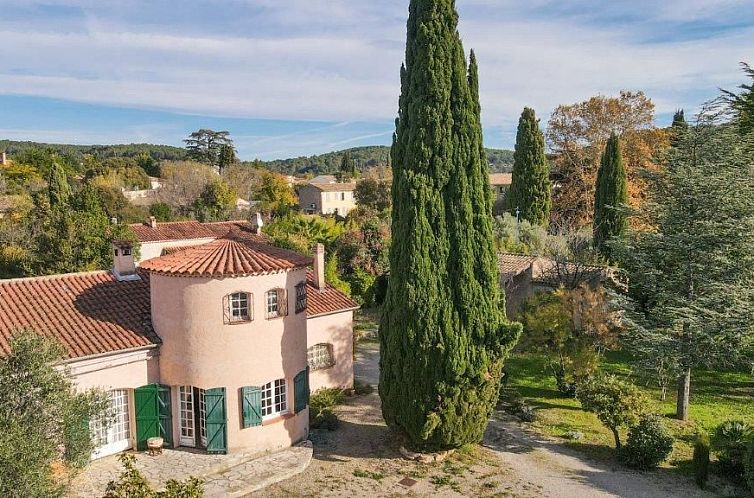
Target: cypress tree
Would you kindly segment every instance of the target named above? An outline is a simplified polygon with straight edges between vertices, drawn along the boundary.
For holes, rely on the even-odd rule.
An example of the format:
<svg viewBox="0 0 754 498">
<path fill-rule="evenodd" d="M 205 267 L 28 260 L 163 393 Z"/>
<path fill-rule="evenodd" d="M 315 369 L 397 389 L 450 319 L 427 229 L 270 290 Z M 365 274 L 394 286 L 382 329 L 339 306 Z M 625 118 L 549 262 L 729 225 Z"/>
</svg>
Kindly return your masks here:
<svg viewBox="0 0 754 498">
<path fill-rule="evenodd" d="M 672 146 L 676 147 L 679 143 L 681 135 L 688 129 L 688 125 L 685 118 L 684 110 L 680 109 L 675 112 L 670 130 L 670 141 Z"/>
<path fill-rule="evenodd" d="M 609 139 L 601 160 L 601 164 L 598 171 L 595 195 L 594 220 L 593 224 L 594 236 L 594 247 L 600 250 L 605 256 L 609 256 L 605 242 L 614 237 L 622 236 L 626 231 L 628 227 L 627 215 L 623 208 L 627 203 L 627 175 L 622 159 L 619 138 L 614 132 Z"/>
<path fill-rule="evenodd" d="M 48 177 L 48 193 L 50 205 L 52 207 L 66 206 L 68 204 L 71 197 L 71 190 L 65 170 L 57 161 L 53 161 Z"/>
<path fill-rule="evenodd" d="M 514 162 L 511 187 L 508 197 L 508 204 L 510 212 L 514 215 L 518 212 L 522 218 L 534 224 L 545 225 L 549 222 L 551 206 L 551 186 L 549 178 L 549 169 L 544 150 L 544 137 L 539 127 L 539 122 L 536 118 L 535 111 L 527 107 L 523 111 L 519 121 L 514 156 Z"/>
<path fill-rule="evenodd" d="M 406 64 L 401 69 L 402 90 L 391 156 L 393 171 L 392 243 L 390 254 L 391 275 L 380 325 L 381 356 L 379 389 L 385 421 L 406 436 L 411 447 L 421 450 L 446 449 L 481 440 L 491 410 L 496 402 L 503 361 L 521 329 L 506 321 L 503 297 L 500 290 L 492 234 L 492 200 L 489 191 L 488 168 L 482 140 L 476 59 L 473 54 L 468 69 L 457 28 L 458 19 L 454 0 L 411 0 L 407 32 Z"/>
</svg>

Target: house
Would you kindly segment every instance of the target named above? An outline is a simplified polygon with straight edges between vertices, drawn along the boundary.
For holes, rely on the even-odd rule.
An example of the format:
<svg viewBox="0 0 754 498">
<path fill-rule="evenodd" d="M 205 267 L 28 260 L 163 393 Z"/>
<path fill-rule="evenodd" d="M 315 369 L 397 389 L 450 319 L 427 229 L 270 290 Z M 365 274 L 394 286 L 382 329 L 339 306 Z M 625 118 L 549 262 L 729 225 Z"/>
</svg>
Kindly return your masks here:
<svg viewBox="0 0 754 498">
<path fill-rule="evenodd" d="M 349 212 L 356 207 L 354 192 L 356 188 L 356 183 L 341 183 L 328 181 L 327 174 L 314 179 L 308 183 L 300 186 L 298 191 L 299 199 L 299 205 L 304 212 L 308 214 L 315 214 L 347 216 Z"/>
<path fill-rule="evenodd" d="M 501 201 L 505 199 L 512 183 L 512 173 L 493 173 L 489 175 L 489 183 L 495 195 L 496 201 Z"/>
<path fill-rule="evenodd" d="M 526 299 L 535 293 L 553 291 L 562 285 L 572 289 L 584 284 L 595 286 L 603 282 L 612 275 L 609 268 L 582 264 L 574 262 L 557 260 L 545 257 L 503 253 L 498 253 L 498 262 L 501 286 L 504 290 L 506 297 L 506 310 L 508 317 L 514 318 L 521 310 L 522 306 Z"/>
<path fill-rule="evenodd" d="M 161 254 L 137 262 L 131 242 L 120 241 L 113 244 L 113 270 L 99 271 L 0 281 L 0 354 L 8 354 L 11 334 L 26 328 L 60 341 L 66 352 L 62 367 L 68 368 L 79 389 L 98 388 L 109 390 L 114 421 L 109 427 L 93 420 L 90 424 L 99 443 L 94 458 L 133 448 L 143 450 L 149 437 L 162 437 L 168 447 L 186 446 L 213 453 L 266 451 L 288 446 L 308 437 L 308 398 L 310 390 L 325 387 L 353 387 L 352 324 L 356 303 L 325 282 L 323 246 L 317 246 L 313 258 L 266 244 L 261 234 L 235 221 L 235 228 L 190 223 L 190 227 L 170 224 L 151 226 L 137 235 L 151 253 L 150 244 L 185 243 L 163 247 Z"/>
</svg>

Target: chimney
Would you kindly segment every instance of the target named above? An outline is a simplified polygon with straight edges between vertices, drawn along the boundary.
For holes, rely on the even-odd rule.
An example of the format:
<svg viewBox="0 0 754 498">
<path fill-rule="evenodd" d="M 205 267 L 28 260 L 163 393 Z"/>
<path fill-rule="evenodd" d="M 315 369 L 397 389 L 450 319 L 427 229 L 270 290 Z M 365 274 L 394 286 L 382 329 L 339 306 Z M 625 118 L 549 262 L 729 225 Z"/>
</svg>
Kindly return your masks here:
<svg viewBox="0 0 754 498">
<path fill-rule="evenodd" d="M 157 221 L 155 217 L 154 216 L 150 216 L 147 224 L 152 228 L 157 228 Z"/>
<path fill-rule="evenodd" d="M 5 151 L 1 153 L 1 159 L 0 164 L 4 165 L 8 164 L 7 155 Z"/>
<path fill-rule="evenodd" d="M 132 243 L 128 241 L 113 241 L 113 273 L 118 281 L 138 280 L 140 278 L 136 270 L 136 264 L 134 256 Z"/>
<path fill-rule="evenodd" d="M 256 212 L 251 215 L 250 221 L 253 232 L 257 235 L 262 235 L 262 228 L 264 224 L 261 214 L 258 212 Z"/>
<path fill-rule="evenodd" d="M 320 290 L 324 289 L 326 285 L 325 272 L 325 249 L 323 244 L 319 243 L 314 247 L 314 285 Z"/>
</svg>

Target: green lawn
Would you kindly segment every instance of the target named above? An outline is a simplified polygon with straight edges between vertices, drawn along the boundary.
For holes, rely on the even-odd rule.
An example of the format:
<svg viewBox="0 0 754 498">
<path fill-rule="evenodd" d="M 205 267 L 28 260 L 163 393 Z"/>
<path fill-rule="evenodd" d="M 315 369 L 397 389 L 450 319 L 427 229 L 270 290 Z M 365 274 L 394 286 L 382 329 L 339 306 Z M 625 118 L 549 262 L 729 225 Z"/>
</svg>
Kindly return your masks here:
<svg viewBox="0 0 754 498">
<path fill-rule="evenodd" d="M 661 402 L 659 389 L 640 385 L 653 402 L 655 411 L 667 417 L 668 426 L 677 439 L 673 453 L 667 465 L 678 467 L 689 472 L 695 434 L 700 430 L 712 431 L 722 421 L 733 419 L 746 420 L 754 424 L 754 381 L 748 373 L 704 371 L 695 371 L 692 376 L 692 391 L 689 423 L 682 423 L 672 418 L 675 412 L 675 393 L 671 386 L 666 402 Z M 547 362 L 544 356 L 532 354 L 515 354 L 508 360 L 506 369 L 509 373 L 509 387 L 514 388 L 537 409 L 538 419 L 530 425 L 535 429 L 550 436 L 563 437 L 568 431 L 580 431 L 585 435 L 580 441 L 568 442 L 571 446 L 595 456 L 610 458 L 614 456 L 612 436 L 591 413 L 583 412 L 577 400 L 562 397 L 557 391 L 554 380 L 546 369 Z M 621 376 L 629 376 L 631 371 L 630 358 L 621 352 L 610 352 L 601 366 L 603 370 Z"/>
</svg>

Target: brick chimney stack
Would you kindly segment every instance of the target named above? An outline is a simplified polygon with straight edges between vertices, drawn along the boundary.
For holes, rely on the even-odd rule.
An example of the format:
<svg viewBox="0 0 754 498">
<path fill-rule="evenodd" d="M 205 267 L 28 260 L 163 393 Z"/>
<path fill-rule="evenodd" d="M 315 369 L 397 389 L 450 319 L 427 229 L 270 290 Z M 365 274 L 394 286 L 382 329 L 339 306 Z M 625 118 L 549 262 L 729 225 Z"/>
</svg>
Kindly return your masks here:
<svg viewBox="0 0 754 498">
<path fill-rule="evenodd" d="M 152 228 L 157 228 L 157 221 L 155 217 L 151 215 L 148 221 L 148 225 Z"/>
<path fill-rule="evenodd" d="M 326 287 L 325 270 L 325 249 L 323 244 L 319 243 L 314 247 L 314 284 L 320 291 Z"/>
</svg>

